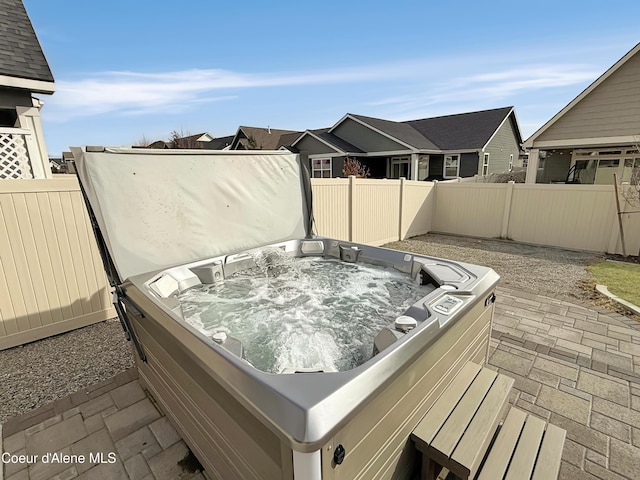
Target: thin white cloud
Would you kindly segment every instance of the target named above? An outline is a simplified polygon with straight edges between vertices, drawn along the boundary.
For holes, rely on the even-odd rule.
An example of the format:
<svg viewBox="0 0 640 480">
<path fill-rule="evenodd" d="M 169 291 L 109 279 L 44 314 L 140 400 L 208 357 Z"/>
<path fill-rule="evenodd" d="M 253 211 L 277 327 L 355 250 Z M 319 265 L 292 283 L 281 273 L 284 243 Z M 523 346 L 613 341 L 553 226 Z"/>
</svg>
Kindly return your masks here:
<svg viewBox="0 0 640 480">
<path fill-rule="evenodd" d="M 600 72 L 595 67 L 581 64 L 572 65 L 540 64 L 506 69 L 472 75 L 457 76 L 436 82 L 419 85 L 413 85 L 409 88 L 410 92 L 373 101 L 369 105 L 386 107 L 395 110 L 397 116 L 441 104 L 447 104 L 449 109 L 452 103 L 494 103 L 500 101 L 508 103 L 517 95 L 532 94 L 542 89 L 552 89 L 585 83 L 596 79 Z"/>
<path fill-rule="evenodd" d="M 396 75 L 388 69 L 372 67 L 307 73 L 247 74 L 218 69 L 181 71 L 158 73 L 116 72 L 106 72 L 94 74 L 87 78 L 76 80 L 61 80 L 56 83 L 56 94 L 48 101 L 51 119 L 67 120 L 75 117 L 97 115 L 108 113 L 132 114 L 137 115 L 164 112 L 186 111 L 198 104 L 236 99 L 238 95 L 215 95 L 219 93 L 251 88 L 344 83 L 385 78 Z"/>
</svg>

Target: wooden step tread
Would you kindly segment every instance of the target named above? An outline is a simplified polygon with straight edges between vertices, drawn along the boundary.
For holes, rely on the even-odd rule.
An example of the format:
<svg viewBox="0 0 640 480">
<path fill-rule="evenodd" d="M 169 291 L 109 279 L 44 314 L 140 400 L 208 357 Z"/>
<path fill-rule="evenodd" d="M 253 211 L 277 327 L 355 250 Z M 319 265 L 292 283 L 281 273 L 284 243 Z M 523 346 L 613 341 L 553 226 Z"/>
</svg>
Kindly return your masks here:
<svg viewBox="0 0 640 480">
<path fill-rule="evenodd" d="M 535 480 L 544 480 L 557 478 L 559 471 L 566 431 L 554 425 L 549 424 L 534 416 L 512 407 L 496 439 L 476 480 L 494 480 L 498 479 L 513 480 L 530 479 Z"/>
<path fill-rule="evenodd" d="M 498 374 L 494 371 L 468 362 L 414 430 L 412 436 L 418 450 L 422 452 L 424 461 L 433 461 L 446 468 L 459 477 L 466 478 L 475 474 L 482 460 L 508 405 L 508 399 L 514 380 L 504 375 Z"/>
</svg>

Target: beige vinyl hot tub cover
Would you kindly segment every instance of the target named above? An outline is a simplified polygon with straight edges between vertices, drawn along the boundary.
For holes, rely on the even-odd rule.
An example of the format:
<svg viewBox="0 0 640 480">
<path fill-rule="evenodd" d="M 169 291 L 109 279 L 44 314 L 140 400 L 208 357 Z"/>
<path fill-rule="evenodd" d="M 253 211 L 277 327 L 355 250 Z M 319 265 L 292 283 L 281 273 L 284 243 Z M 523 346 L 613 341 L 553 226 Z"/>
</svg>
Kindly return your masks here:
<svg viewBox="0 0 640 480">
<path fill-rule="evenodd" d="M 307 215 L 303 183 L 303 173 L 299 156 L 288 152 L 250 152 L 118 149 L 107 149 L 95 152 L 82 148 L 72 148 L 80 181 L 91 206 L 120 279 L 180 264 L 297 238 L 304 238 Z"/>
</svg>

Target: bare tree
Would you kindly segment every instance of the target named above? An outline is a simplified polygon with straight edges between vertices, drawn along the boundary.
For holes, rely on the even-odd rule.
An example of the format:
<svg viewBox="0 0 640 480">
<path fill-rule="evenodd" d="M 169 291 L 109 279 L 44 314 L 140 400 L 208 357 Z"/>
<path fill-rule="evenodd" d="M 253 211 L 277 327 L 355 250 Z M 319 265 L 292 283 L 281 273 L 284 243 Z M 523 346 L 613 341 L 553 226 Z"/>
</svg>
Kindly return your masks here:
<svg viewBox="0 0 640 480">
<path fill-rule="evenodd" d="M 201 147 L 198 144 L 197 140 L 193 134 L 187 130 L 187 132 L 181 128 L 180 131 L 177 130 L 173 130 L 170 135 L 169 142 L 169 148 L 176 149 L 196 149 Z"/>
<path fill-rule="evenodd" d="M 144 132 L 133 144 L 134 146 L 147 147 L 151 144 L 151 142 Z"/>
<path fill-rule="evenodd" d="M 362 165 L 357 159 L 353 158 L 346 158 L 342 169 L 343 175 L 348 176 L 354 176 L 362 178 L 366 178 L 370 176 L 370 171 L 368 167 Z"/>
</svg>

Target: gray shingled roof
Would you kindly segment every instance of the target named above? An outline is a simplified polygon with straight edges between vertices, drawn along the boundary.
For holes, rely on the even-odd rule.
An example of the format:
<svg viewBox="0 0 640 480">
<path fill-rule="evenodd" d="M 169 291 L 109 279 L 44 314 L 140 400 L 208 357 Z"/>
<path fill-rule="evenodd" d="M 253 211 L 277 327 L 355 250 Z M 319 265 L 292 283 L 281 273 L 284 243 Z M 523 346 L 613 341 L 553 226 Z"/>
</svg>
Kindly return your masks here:
<svg viewBox="0 0 640 480">
<path fill-rule="evenodd" d="M 348 153 L 364 153 L 364 151 L 339 137 L 328 132 L 329 128 L 322 129 L 312 130 L 310 132 L 314 134 L 319 138 L 343 152 Z"/>
<path fill-rule="evenodd" d="M 349 115 L 417 149 L 430 150 L 449 150 L 482 149 L 507 116 L 512 111 L 513 107 L 505 107 L 495 109 L 436 117 L 400 122 L 353 114 Z M 519 138 L 520 144 L 523 139 Z"/>
<path fill-rule="evenodd" d="M 292 130 L 287 130 L 268 128 L 244 126 L 240 126 L 238 131 L 242 131 L 247 138 L 252 137 L 256 143 L 257 149 L 264 150 L 275 150 L 278 148 L 280 139 L 282 135 L 294 133 L 300 133 Z"/>
<path fill-rule="evenodd" d="M 208 149 L 212 149 L 221 150 L 226 147 L 230 145 L 234 138 L 234 135 L 229 135 L 231 136 L 218 137 L 209 142 L 203 142 L 204 148 Z"/>
<path fill-rule="evenodd" d="M 439 150 L 438 146 L 431 142 L 429 138 L 406 123 L 359 115 L 351 114 L 349 115 L 359 120 L 413 147 L 419 149 L 428 149 Z"/>
<path fill-rule="evenodd" d="M 298 139 L 303 133 L 304 132 L 296 131 L 295 132 L 283 134 L 281 135 L 276 147 L 279 148 L 283 146 L 288 147 Z"/>
<path fill-rule="evenodd" d="M 407 121 L 403 123 L 412 127 L 423 136 L 427 137 L 442 150 L 480 149 L 485 146 L 488 141 L 514 107 L 504 107 L 496 109 L 415 120 Z M 522 139 L 518 139 L 520 144 Z"/>
<path fill-rule="evenodd" d="M 0 0 L 0 75 L 50 82 L 54 81 L 52 74 L 27 13 L 21 0 Z"/>
</svg>

